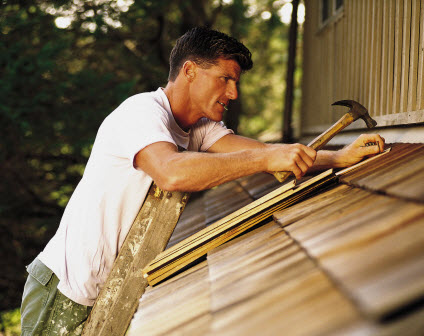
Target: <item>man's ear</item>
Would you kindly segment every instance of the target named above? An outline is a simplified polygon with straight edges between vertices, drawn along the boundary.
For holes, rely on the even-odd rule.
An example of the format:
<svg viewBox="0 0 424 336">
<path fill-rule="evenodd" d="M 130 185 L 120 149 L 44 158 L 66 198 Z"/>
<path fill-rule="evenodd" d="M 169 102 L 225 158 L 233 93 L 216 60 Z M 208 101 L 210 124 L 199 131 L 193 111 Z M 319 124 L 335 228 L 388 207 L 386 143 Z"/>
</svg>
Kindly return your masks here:
<svg viewBox="0 0 424 336">
<path fill-rule="evenodd" d="M 195 79 L 197 72 L 197 64 L 194 62 L 189 60 L 184 63 L 182 68 L 182 72 L 185 78 L 190 82 L 191 82 Z"/>
</svg>

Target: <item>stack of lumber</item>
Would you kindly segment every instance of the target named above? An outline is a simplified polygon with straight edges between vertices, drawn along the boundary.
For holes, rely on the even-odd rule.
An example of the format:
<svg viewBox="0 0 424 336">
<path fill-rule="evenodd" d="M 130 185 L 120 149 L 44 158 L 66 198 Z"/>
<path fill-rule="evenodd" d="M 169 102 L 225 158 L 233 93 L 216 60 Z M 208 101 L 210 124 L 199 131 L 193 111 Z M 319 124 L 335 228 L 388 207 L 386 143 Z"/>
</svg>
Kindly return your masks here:
<svg viewBox="0 0 424 336">
<path fill-rule="evenodd" d="M 206 225 L 210 225 L 240 209 L 240 208 L 249 204 L 254 200 L 241 185 L 238 181 L 231 181 L 219 187 L 208 191 L 208 197 L 203 197 L 204 205 L 204 209 L 206 220 Z M 221 207 L 224 202 L 225 207 Z"/>
<path fill-rule="evenodd" d="M 265 173 L 262 173 L 244 177 L 237 180 L 240 185 L 253 199 L 257 199 L 263 196 L 280 187 L 281 187 L 281 184 L 273 175 Z M 289 181 L 287 179 L 286 183 Z"/>
<path fill-rule="evenodd" d="M 148 266 L 143 269 L 144 276 L 150 285 L 154 285 L 172 275 L 187 265 L 203 256 L 209 251 L 230 240 L 271 216 L 276 211 L 286 208 L 328 185 L 332 184 L 337 178 L 332 169 L 327 171 L 296 186 L 294 181 L 287 183 L 253 202 L 234 212 L 188 238 L 175 245 L 157 256 Z"/>
</svg>

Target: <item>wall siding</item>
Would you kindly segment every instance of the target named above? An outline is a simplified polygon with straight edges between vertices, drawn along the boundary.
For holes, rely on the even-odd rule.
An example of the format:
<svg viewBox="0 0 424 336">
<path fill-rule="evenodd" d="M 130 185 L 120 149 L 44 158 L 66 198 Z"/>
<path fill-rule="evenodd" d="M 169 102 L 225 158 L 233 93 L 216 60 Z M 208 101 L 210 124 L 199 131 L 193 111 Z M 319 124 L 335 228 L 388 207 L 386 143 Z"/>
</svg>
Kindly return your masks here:
<svg viewBox="0 0 424 336">
<path fill-rule="evenodd" d="M 319 0 L 305 0 L 306 18 L 304 29 L 304 67 L 302 113 L 302 135 L 320 133 L 340 118 L 347 109 L 342 107 L 330 107 L 333 102 L 344 99 L 354 99 L 364 105 L 380 126 L 405 125 L 424 122 L 424 0 L 345 0 L 342 11 L 335 14 L 322 26 L 319 20 Z M 349 127 L 350 129 L 365 128 L 364 124 L 359 121 Z"/>
</svg>

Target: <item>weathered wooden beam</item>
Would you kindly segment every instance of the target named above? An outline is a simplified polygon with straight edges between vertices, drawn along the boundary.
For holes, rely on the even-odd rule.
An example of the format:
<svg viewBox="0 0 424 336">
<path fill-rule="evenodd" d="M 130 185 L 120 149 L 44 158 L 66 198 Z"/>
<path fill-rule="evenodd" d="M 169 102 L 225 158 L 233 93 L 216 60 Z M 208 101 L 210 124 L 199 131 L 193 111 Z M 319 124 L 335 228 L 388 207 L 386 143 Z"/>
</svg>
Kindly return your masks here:
<svg viewBox="0 0 424 336">
<path fill-rule="evenodd" d="M 107 280 L 96 301 L 92 311 L 85 325 L 82 335 L 87 336 L 101 336 L 105 335 L 112 336 L 124 335 L 138 306 L 138 302 L 148 284 L 141 271 L 156 255 L 164 250 L 169 240 L 177 222 L 188 200 L 189 194 L 181 192 L 172 192 L 162 191 L 153 183 L 145 200 L 125 240 Z"/>
</svg>

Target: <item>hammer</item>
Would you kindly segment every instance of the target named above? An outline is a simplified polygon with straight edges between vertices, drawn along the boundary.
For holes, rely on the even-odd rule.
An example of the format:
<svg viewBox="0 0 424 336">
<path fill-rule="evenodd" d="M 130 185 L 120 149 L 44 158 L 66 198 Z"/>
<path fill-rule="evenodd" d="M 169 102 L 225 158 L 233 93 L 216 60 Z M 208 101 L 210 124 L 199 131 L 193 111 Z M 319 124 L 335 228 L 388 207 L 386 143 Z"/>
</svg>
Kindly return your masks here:
<svg viewBox="0 0 424 336">
<path fill-rule="evenodd" d="M 367 110 L 364 106 L 357 102 L 353 100 L 343 100 L 332 103 L 332 105 L 338 105 L 345 106 L 350 108 L 349 112 L 344 115 L 343 117 L 327 130 L 309 143 L 308 146 L 315 150 L 319 150 L 323 148 L 333 137 L 346 127 L 359 118 L 363 119 L 366 124 L 368 128 L 372 128 L 376 126 L 377 122 L 371 118 Z M 274 175 L 279 182 L 282 182 L 288 178 L 292 173 L 290 172 L 273 172 Z"/>
</svg>

